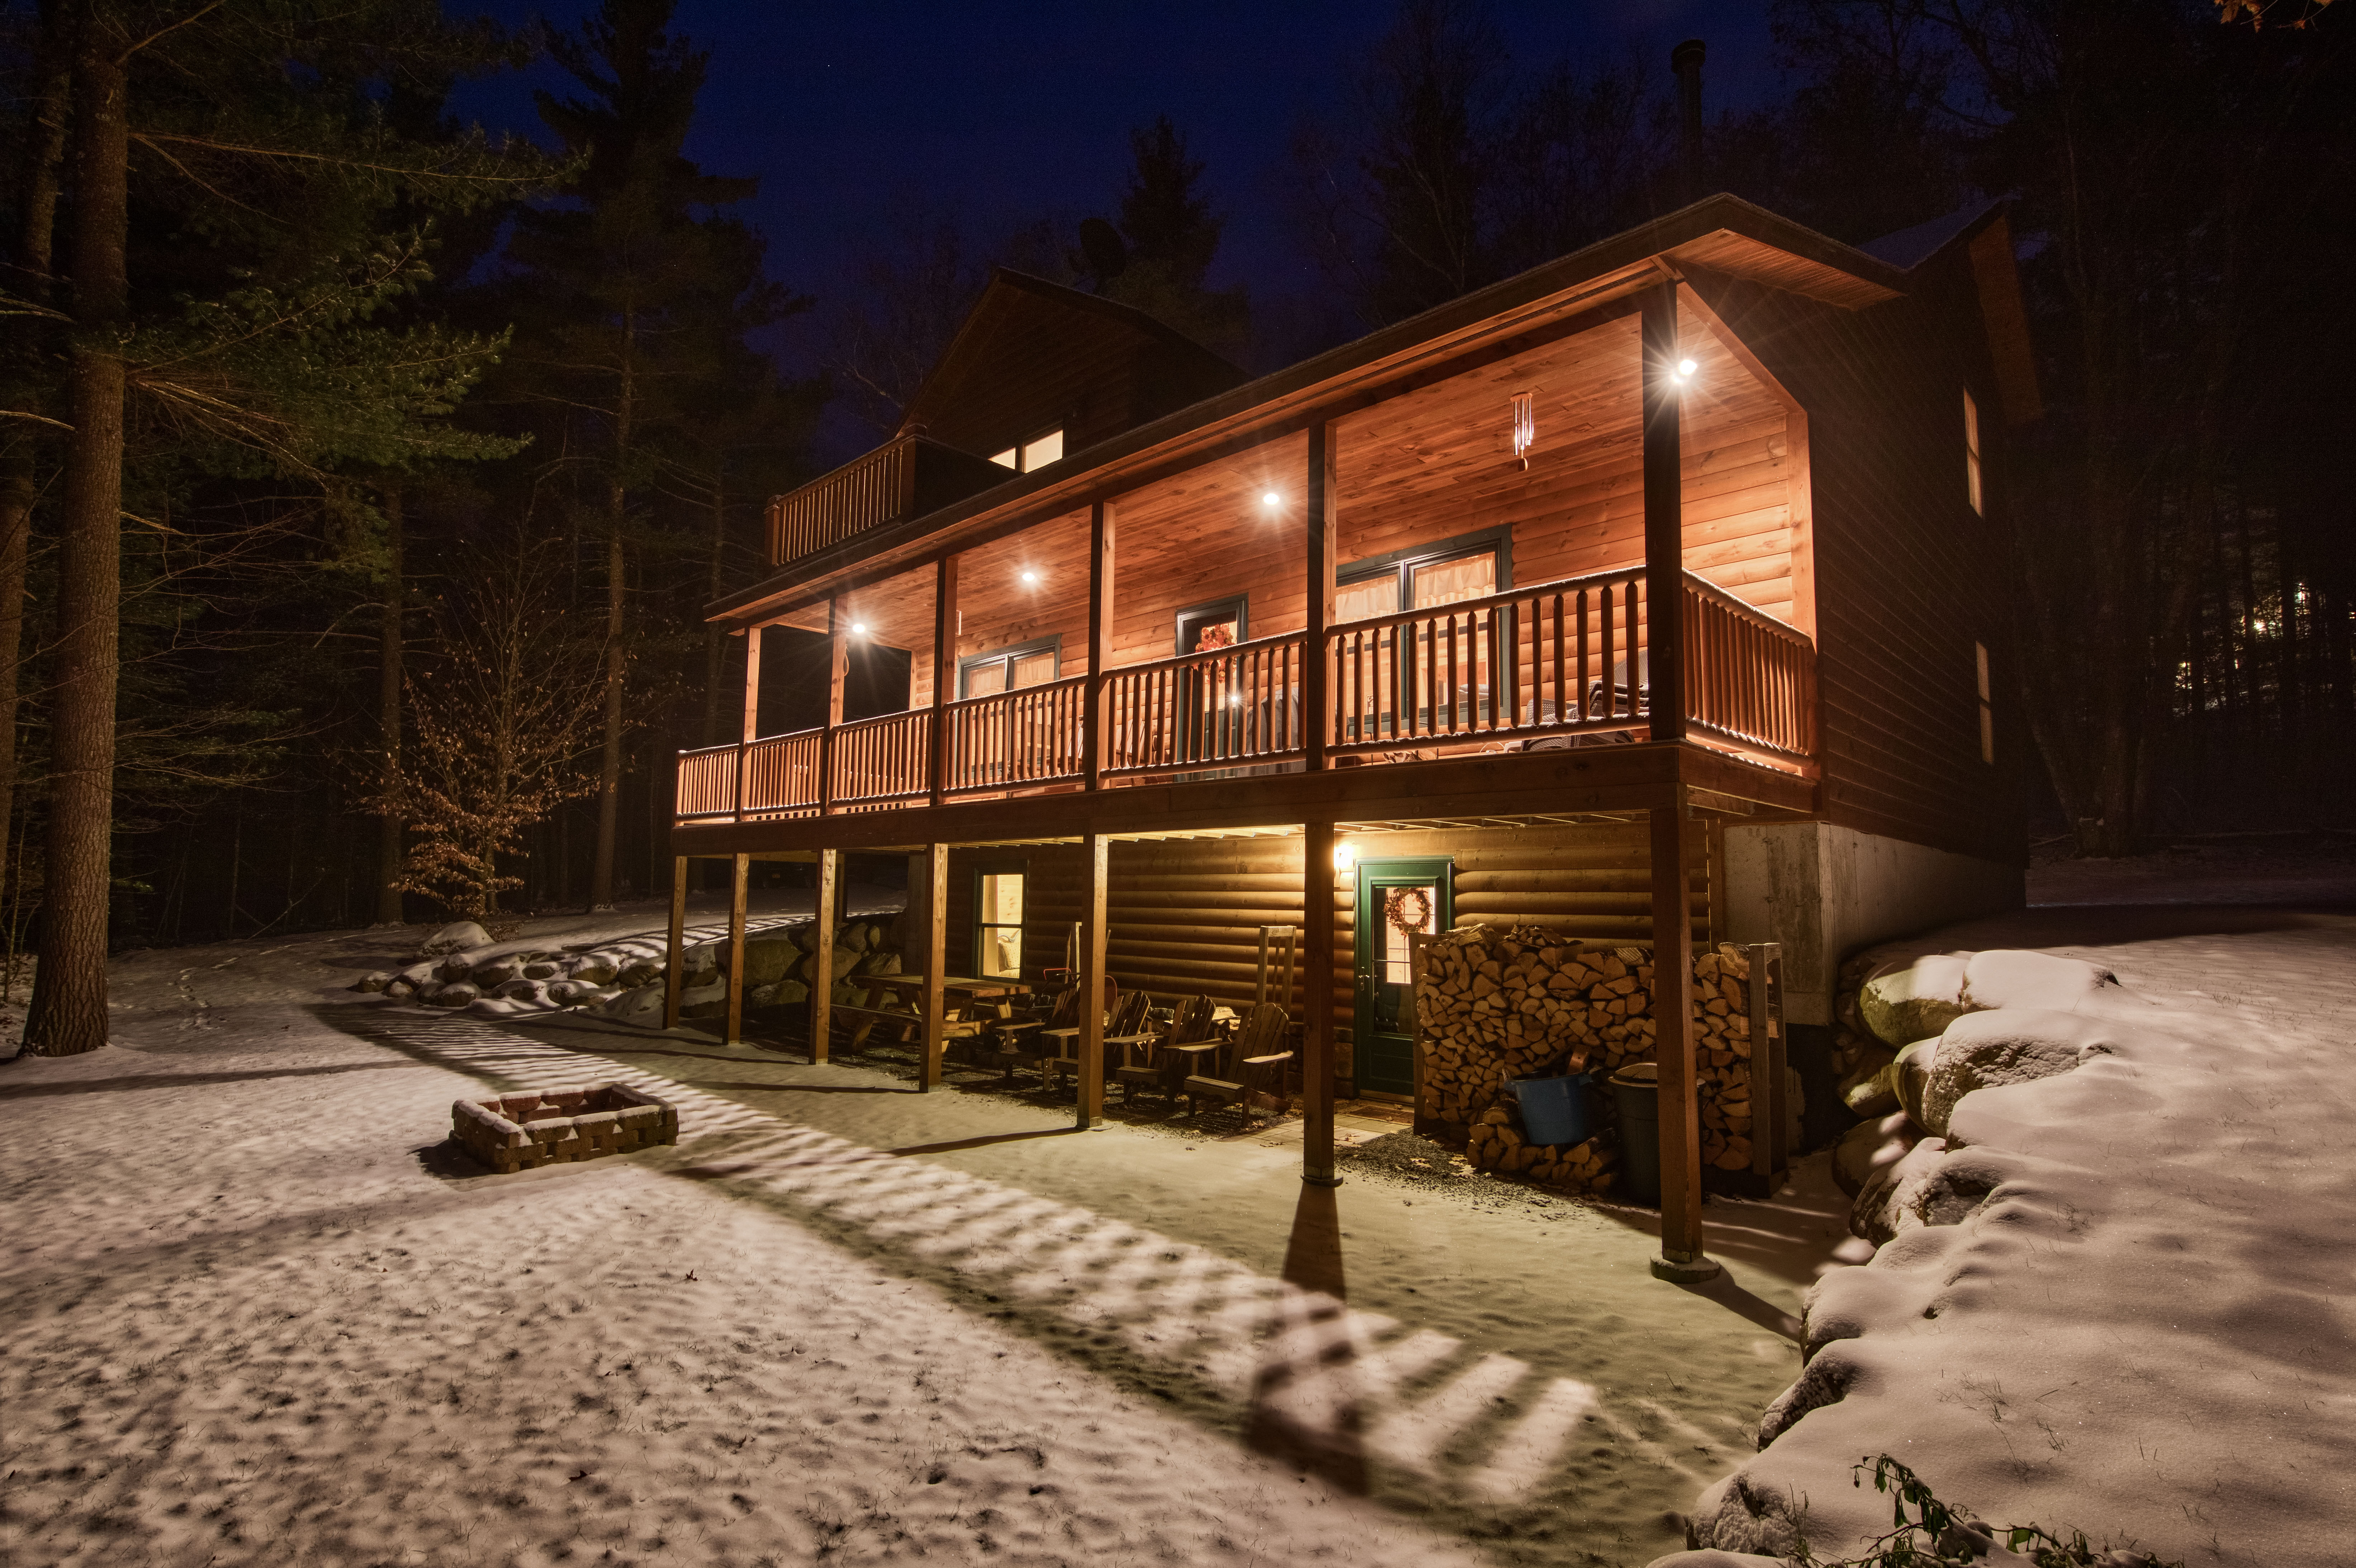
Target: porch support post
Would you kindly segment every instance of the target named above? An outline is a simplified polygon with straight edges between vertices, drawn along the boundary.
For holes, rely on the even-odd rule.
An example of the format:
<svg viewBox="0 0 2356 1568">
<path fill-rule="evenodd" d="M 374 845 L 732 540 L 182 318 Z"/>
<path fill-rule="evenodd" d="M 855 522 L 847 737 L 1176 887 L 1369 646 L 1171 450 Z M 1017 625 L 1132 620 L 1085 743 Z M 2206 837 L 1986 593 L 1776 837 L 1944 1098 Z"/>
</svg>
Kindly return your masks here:
<svg viewBox="0 0 2356 1568">
<path fill-rule="evenodd" d="M 664 1029 L 675 1029 L 680 1026 L 684 972 L 682 947 L 691 859 L 675 856 L 669 908 L 665 987 Z"/>
<path fill-rule="evenodd" d="M 1084 840 L 1087 862 L 1079 963 L 1079 1074 L 1076 1126 L 1084 1130 L 1100 1123 L 1103 1117 L 1105 1011 L 1103 1004 L 1108 961 L 1108 884 L 1109 839 L 1101 833 L 1090 832 Z"/>
<path fill-rule="evenodd" d="M 1332 424 L 1322 421 L 1309 427 L 1305 504 L 1306 537 L 1306 623 L 1300 683 L 1302 721 L 1305 726 L 1305 768 L 1312 773 L 1324 770 L 1333 731 L 1330 693 L 1331 666 L 1326 636 L 1333 621 L 1337 549 L 1335 433 Z"/>
<path fill-rule="evenodd" d="M 929 843 L 921 857 L 911 857 L 919 866 L 924 901 L 920 907 L 912 895 L 908 912 L 915 917 L 921 907 L 924 977 L 920 1007 L 923 1019 L 923 1052 L 918 1083 L 919 1092 L 928 1092 L 940 1083 L 946 1042 L 945 968 L 948 871 L 948 845 Z"/>
<path fill-rule="evenodd" d="M 1650 692 L 1650 739 L 1655 741 L 1679 741 L 1686 736 L 1685 655 L 1683 621 L 1680 388 L 1676 377 L 1679 346 L 1675 283 L 1665 280 L 1643 296 L 1641 310 L 1643 404 L 1642 472 L 1644 517 L 1646 684 Z"/>
<path fill-rule="evenodd" d="M 809 985 L 809 1019 L 812 1064 L 824 1064 L 830 1060 L 830 1036 L 836 923 L 834 915 L 838 878 L 839 851 L 831 847 L 818 850 L 815 920 Z"/>
<path fill-rule="evenodd" d="M 732 1046 L 741 1043 L 742 1032 L 746 920 L 748 898 L 750 855 L 740 853 L 732 857 L 733 871 L 728 934 L 728 968 L 724 1044 Z"/>
<path fill-rule="evenodd" d="M 822 734 L 819 792 L 821 815 L 834 812 L 836 730 L 842 724 L 847 667 L 849 631 L 840 597 L 829 601 L 830 665 L 830 688 L 826 729 Z"/>
<path fill-rule="evenodd" d="M 1329 819 L 1304 822 L 1302 856 L 1304 1029 L 1302 1059 L 1304 1182 L 1329 1188 L 1342 1184 L 1334 1168 L 1334 1112 L 1336 1072 L 1333 995 L 1336 960 L 1333 853 L 1335 824 Z"/>
<path fill-rule="evenodd" d="M 1687 788 L 1676 784 L 1650 812 L 1653 1001 L 1658 1079 L 1658 1131 L 1661 1200 L 1661 1253 L 1650 1264 L 1655 1276 L 1683 1283 L 1711 1278 L 1720 1271 L 1702 1250 L 1700 1139 L 1692 1019 L 1693 990 L 1690 919 Z"/>
<path fill-rule="evenodd" d="M 1088 675 L 1084 697 L 1082 762 L 1085 788 L 1094 791 L 1102 788 L 1107 750 L 1107 682 L 1111 663 L 1111 643 L 1114 622 L 1115 557 L 1116 542 L 1114 509 L 1108 503 L 1098 499 L 1090 507 L 1090 581 L 1088 623 Z"/>
<path fill-rule="evenodd" d="M 928 771 L 931 805 L 943 805 L 950 756 L 949 738 L 946 709 L 956 681 L 958 613 L 958 557 L 954 554 L 943 557 L 937 566 L 932 672 L 933 720 Z"/>
<path fill-rule="evenodd" d="M 736 755 L 734 803 L 737 821 L 743 821 L 749 799 L 749 747 L 758 735 L 762 627 L 755 625 L 745 629 L 746 667 L 740 741 Z"/>
</svg>

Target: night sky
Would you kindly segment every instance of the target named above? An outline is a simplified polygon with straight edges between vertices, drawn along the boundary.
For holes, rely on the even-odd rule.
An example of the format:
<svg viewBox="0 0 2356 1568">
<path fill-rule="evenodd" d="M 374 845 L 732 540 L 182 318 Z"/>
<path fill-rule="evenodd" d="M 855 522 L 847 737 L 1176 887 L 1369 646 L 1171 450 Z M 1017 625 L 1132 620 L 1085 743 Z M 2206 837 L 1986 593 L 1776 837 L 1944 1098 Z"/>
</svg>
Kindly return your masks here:
<svg viewBox="0 0 2356 1568">
<path fill-rule="evenodd" d="M 771 276 L 821 299 L 836 290 L 847 257 L 886 243 L 913 219 L 956 218 L 981 246 L 1039 217 L 1111 214 L 1126 177 L 1128 129 L 1166 112 L 1187 136 L 1228 229 L 1211 283 L 1248 282 L 1259 300 L 1320 288 L 1284 219 L 1288 144 L 1303 117 L 1333 121 L 1344 110 L 1348 66 L 1392 21 L 1394 5 L 1287 0 L 927 5 L 870 0 L 855 5 L 803 5 L 683 0 L 675 25 L 713 57 L 690 155 L 713 174 L 759 176 L 762 187 L 748 214 L 767 239 Z M 1633 49 L 1667 81 L 1669 47 L 1687 36 L 1708 41 L 1707 101 L 1713 111 L 1748 106 L 1773 95 L 1778 85 L 1761 0 L 1560 0 L 1492 7 L 1517 69 L 1534 71 L 1559 58 L 1616 57 Z M 563 81 L 545 62 L 526 75 L 468 86 L 456 107 L 489 125 L 541 136 L 529 91 Z M 593 0 L 552 5 L 498 4 L 487 8 L 510 26 L 540 14 L 562 27 L 594 7 Z M 791 336 L 779 345 L 789 359 L 809 346 Z"/>
</svg>

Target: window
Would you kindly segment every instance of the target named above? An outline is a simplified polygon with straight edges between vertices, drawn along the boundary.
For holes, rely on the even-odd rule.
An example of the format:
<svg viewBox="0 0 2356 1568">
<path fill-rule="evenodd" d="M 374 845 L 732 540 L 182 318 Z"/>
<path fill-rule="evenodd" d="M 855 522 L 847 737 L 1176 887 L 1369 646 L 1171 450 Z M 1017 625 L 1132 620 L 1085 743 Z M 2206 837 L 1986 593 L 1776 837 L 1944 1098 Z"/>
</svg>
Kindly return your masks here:
<svg viewBox="0 0 2356 1568">
<path fill-rule="evenodd" d="M 1248 596 L 1239 595 L 1183 609 L 1176 613 L 1176 652 L 1182 655 L 1231 646 L 1248 639 Z"/>
<path fill-rule="evenodd" d="M 1344 567 L 1337 573 L 1334 621 L 1338 624 L 1386 615 L 1402 609 L 1428 609 L 1494 594 L 1509 585 L 1508 551 L 1505 543 L 1493 534 L 1474 543 L 1455 539 Z"/>
<path fill-rule="evenodd" d="M 959 661 L 958 695 L 960 699 L 983 697 L 1051 683 L 1059 677 L 1059 639 L 1052 638 L 966 656 Z"/>
<path fill-rule="evenodd" d="M 1059 428 L 992 454 L 989 460 L 1001 466 L 1024 473 L 1032 472 L 1062 459 L 1065 449 L 1065 431 Z"/>
<path fill-rule="evenodd" d="M 1017 869 L 984 870 L 977 874 L 977 898 L 973 959 L 977 976 L 988 978 L 1019 978 L 1022 971 L 1024 873 Z"/>
<path fill-rule="evenodd" d="M 1984 515 L 1983 472 L 1978 415 L 1976 401 L 1966 389 L 1963 394 L 1964 401 L 1967 488 L 1968 498 L 1974 512 Z"/>
<path fill-rule="evenodd" d="M 1984 763 L 1993 764 L 1995 759 L 1991 699 L 1992 691 L 1988 652 L 1984 644 L 1975 643 L 1981 758 Z"/>
</svg>

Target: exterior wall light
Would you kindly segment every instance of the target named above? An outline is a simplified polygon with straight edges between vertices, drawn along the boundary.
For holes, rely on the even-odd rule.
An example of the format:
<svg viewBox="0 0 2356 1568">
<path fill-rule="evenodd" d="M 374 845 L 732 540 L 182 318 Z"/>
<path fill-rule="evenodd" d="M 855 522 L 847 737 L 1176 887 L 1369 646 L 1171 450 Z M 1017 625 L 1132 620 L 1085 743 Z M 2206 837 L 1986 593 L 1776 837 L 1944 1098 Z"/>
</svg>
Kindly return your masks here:
<svg viewBox="0 0 2356 1568">
<path fill-rule="evenodd" d="M 1332 859 L 1336 874 L 1346 875 L 1355 869 L 1357 856 L 1355 842 L 1338 838 L 1333 846 Z"/>
<path fill-rule="evenodd" d="M 862 622 L 853 622 L 850 629 L 852 635 L 865 635 L 868 630 L 867 624 Z"/>
<path fill-rule="evenodd" d="M 1021 573 L 1021 581 L 1027 584 L 1035 584 L 1039 580 L 1038 572 L 1026 570 Z"/>
<path fill-rule="evenodd" d="M 1280 496 L 1275 490 L 1270 490 L 1263 494 L 1262 500 L 1263 507 L 1273 509 L 1280 505 Z"/>
</svg>

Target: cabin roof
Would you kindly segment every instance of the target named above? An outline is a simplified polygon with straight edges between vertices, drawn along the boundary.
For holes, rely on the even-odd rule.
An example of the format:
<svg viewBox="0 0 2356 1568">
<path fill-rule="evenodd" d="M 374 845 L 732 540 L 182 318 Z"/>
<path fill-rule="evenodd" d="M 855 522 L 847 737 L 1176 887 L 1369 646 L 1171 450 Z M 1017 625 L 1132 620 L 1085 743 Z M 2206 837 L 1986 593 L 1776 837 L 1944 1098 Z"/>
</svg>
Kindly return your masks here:
<svg viewBox="0 0 2356 1568">
<path fill-rule="evenodd" d="M 1082 504 L 1109 484 L 1141 484 L 1152 467 L 1239 443 L 1257 428 L 1279 425 L 1315 405 L 1446 360 L 1474 340 L 1507 336 L 1572 310 L 1601 304 L 1662 275 L 1663 263 L 1706 268 L 1854 310 L 1902 296 L 1912 288 L 1908 271 L 1731 195 L 1719 194 L 1255 380 L 1221 391 L 948 507 L 873 530 L 791 564 L 707 607 L 712 619 L 743 622 L 786 612 L 824 596 L 817 585 L 847 568 L 859 568 L 862 581 L 892 575 L 921 561 L 930 535 L 971 522 L 987 530 L 997 521 Z M 1046 291 L 1133 318 L 1143 313 L 1019 273 L 1001 272 L 1001 298 Z"/>
<path fill-rule="evenodd" d="M 2007 206 L 2007 197 L 1994 197 L 1974 202 L 1929 220 L 1864 243 L 1858 248 L 1865 253 L 1899 269 L 1911 271 L 1955 242 L 1970 238 Z"/>
</svg>

